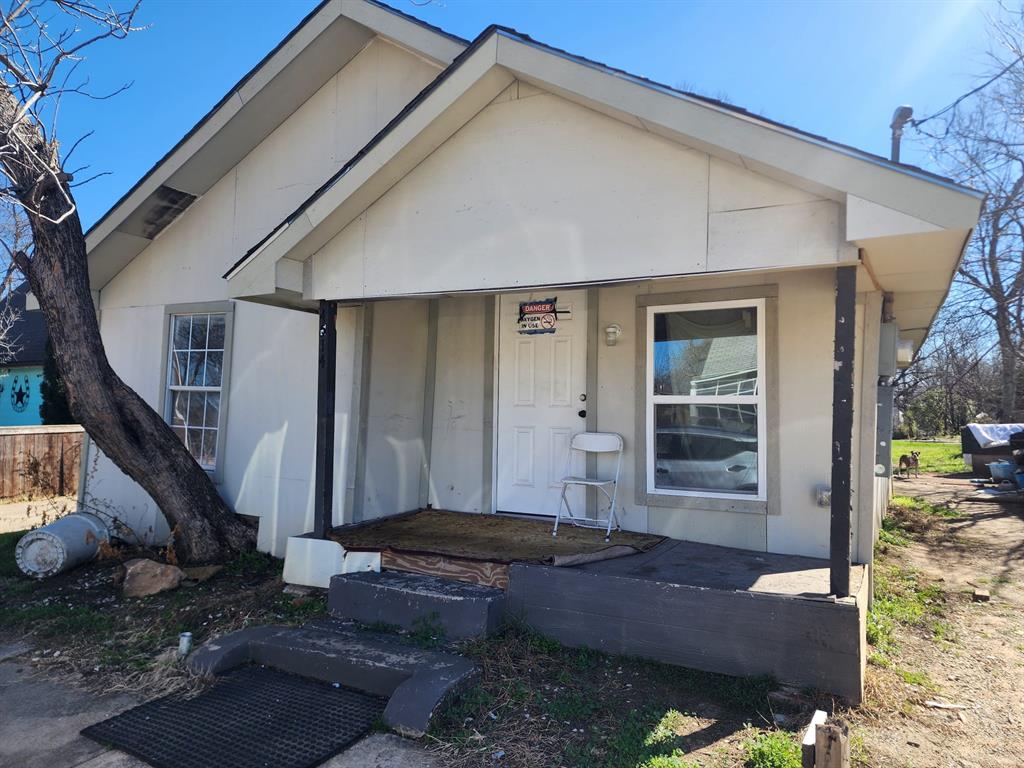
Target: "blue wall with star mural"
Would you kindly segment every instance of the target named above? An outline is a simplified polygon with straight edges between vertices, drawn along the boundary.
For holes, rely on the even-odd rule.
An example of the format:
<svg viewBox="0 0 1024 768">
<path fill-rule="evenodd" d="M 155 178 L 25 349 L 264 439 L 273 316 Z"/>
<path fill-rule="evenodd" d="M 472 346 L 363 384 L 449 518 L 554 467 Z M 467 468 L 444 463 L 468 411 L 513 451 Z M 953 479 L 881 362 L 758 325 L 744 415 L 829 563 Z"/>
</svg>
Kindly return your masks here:
<svg viewBox="0 0 1024 768">
<path fill-rule="evenodd" d="M 40 386 L 43 378 L 41 365 L 0 368 L 0 426 L 29 426 L 41 424 L 39 409 L 42 399 Z"/>
</svg>

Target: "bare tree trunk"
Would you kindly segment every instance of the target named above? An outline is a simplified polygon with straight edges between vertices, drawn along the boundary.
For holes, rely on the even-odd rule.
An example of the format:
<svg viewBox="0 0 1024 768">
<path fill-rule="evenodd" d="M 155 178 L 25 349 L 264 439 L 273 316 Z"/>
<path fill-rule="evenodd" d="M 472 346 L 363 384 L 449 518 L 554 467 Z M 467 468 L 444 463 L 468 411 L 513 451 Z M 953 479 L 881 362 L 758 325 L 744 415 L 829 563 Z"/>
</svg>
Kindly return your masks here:
<svg viewBox="0 0 1024 768">
<path fill-rule="evenodd" d="M 209 478 L 164 420 L 113 372 L 105 354 L 89 285 L 85 240 L 76 208 L 68 216 L 69 180 L 57 170 L 41 177 L 31 163 L 5 159 L 6 174 L 17 181 L 16 193 L 26 209 L 33 236 L 33 254 L 17 253 L 14 258 L 28 279 L 46 319 L 56 359 L 75 416 L 106 456 L 147 491 L 172 525 L 176 555 L 184 562 L 201 562 L 221 559 L 235 551 L 252 548 L 255 532 L 227 507 Z M 0 126 L 12 126 L 27 146 L 42 156 L 53 151 L 33 124 L 14 120 L 19 104 L 8 88 L 0 88 Z"/>
<path fill-rule="evenodd" d="M 998 420 L 1002 422 L 1010 422 L 1015 421 L 1017 394 L 1017 351 L 1013 343 L 1012 334 L 1005 324 L 997 321 L 999 338 L 1000 364 L 1000 394 L 999 409 L 997 415 Z"/>
</svg>

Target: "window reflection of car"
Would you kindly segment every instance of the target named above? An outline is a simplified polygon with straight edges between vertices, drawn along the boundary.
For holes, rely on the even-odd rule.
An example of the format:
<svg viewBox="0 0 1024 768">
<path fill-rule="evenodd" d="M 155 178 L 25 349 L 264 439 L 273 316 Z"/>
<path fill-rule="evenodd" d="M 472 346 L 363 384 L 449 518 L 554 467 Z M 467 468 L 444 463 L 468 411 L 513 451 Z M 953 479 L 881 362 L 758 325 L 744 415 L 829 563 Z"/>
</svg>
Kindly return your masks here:
<svg viewBox="0 0 1024 768">
<path fill-rule="evenodd" d="M 709 490 L 746 493 L 757 493 L 757 437 L 718 429 L 694 427 L 670 427 L 657 429 L 656 446 L 655 481 L 656 487 L 683 490 Z"/>
</svg>

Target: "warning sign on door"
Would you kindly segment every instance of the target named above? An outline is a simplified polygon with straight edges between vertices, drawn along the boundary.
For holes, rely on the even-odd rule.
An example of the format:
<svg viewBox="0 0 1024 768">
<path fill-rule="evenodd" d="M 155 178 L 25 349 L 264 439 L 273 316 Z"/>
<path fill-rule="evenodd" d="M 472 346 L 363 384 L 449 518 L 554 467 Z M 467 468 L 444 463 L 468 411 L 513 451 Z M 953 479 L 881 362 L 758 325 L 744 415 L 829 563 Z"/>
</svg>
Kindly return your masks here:
<svg viewBox="0 0 1024 768">
<path fill-rule="evenodd" d="M 521 334 L 542 334 L 555 332 L 557 320 L 557 312 L 556 308 L 557 296 L 548 299 L 520 302 L 517 330 Z"/>
</svg>

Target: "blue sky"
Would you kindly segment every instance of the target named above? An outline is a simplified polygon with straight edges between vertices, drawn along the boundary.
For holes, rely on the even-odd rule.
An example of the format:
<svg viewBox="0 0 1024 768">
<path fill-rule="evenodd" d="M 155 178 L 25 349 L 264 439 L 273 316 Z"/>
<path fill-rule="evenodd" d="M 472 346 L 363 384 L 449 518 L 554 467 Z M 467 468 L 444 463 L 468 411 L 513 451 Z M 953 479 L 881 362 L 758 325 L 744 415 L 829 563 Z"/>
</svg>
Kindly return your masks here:
<svg viewBox="0 0 1024 768">
<path fill-rule="evenodd" d="M 678 2 L 647 0 L 585 2 L 560 0 L 442 0 L 426 5 L 394 0 L 392 6 L 470 39 L 491 22 L 511 26 L 541 41 L 668 84 L 724 99 L 766 116 L 880 154 L 889 154 L 889 121 L 896 105 L 909 102 L 919 116 L 932 113 L 968 89 L 986 66 L 986 13 L 995 12 L 993 3 L 952 0 L 945 2 Z M 83 67 L 94 93 L 108 92 L 129 81 L 132 88 L 108 101 L 73 99 L 64 102 L 59 133 L 66 146 L 91 129 L 94 133 L 76 152 L 72 166 L 90 165 L 78 178 L 102 171 L 110 174 L 76 189 L 84 226 L 90 226 L 251 68 L 316 5 L 315 0 L 144 0 L 138 19 L 150 27 L 122 42 L 109 42 L 93 49 Z M 904 160 L 929 167 L 928 157 L 911 143 L 904 151 Z"/>
</svg>

